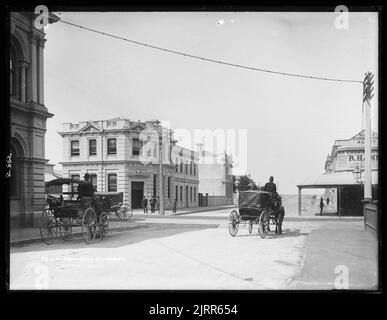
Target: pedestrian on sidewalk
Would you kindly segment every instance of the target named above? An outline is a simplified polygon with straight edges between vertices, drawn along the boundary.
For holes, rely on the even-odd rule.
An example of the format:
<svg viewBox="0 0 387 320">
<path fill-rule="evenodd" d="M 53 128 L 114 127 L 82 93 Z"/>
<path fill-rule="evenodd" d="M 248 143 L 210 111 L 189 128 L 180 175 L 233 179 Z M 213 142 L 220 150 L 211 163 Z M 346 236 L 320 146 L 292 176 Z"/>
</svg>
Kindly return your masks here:
<svg viewBox="0 0 387 320">
<path fill-rule="evenodd" d="M 320 214 L 321 216 L 324 208 L 324 206 L 323 197 L 321 195 L 320 202 Z"/>
<path fill-rule="evenodd" d="M 177 199 L 174 199 L 173 208 L 173 213 L 176 213 L 177 201 Z"/>
<path fill-rule="evenodd" d="M 148 201 L 145 195 L 142 201 L 143 207 L 144 209 L 144 213 L 148 213 L 148 206 L 147 208 Z"/>
</svg>

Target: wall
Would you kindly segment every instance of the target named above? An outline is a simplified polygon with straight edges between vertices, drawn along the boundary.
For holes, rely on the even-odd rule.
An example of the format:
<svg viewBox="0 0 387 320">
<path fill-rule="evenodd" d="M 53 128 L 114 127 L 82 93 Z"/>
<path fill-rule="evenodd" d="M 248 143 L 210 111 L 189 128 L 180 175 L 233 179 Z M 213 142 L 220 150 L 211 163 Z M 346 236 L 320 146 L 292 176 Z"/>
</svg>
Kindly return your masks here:
<svg viewBox="0 0 387 320">
<path fill-rule="evenodd" d="M 44 67 L 43 55 L 45 39 L 44 30 L 37 30 L 34 26 L 34 16 L 32 12 L 10 12 L 10 38 L 11 48 L 12 68 L 14 73 L 13 90 L 10 99 L 10 142 L 12 150 L 17 150 L 14 162 L 17 166 L 18 173 L 16 178 L 18 187 L 17 195 L 11 195 L 10 202 L 11 227 L 28 227 L 34 225 L 35 217 L 40 215 L 45 206 L 44 166 L 49 161 L 45 159 L 45 142 L 46 120 L 53 116 L 44 105 Z"/>
</svg>

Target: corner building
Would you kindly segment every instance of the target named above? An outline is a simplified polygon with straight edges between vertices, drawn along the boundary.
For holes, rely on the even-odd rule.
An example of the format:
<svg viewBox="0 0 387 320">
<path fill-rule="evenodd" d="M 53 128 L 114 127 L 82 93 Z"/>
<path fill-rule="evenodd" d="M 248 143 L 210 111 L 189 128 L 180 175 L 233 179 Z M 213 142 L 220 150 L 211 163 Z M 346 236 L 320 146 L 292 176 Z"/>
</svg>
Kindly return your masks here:
<svg viewBox="0 0 387 320">
<path fill-rule="evenodd" d="M 197 196 L 199 180 L 198 164 L 198 154 L 185 148 L 177 146 L 171 130 L 161 126 L 159 121 L 155 120 L 142 122 L 119 118 L 96 121 L 86 121 L 78 123 L 64 123 L 60 132 L 63 143 L 62 171 L 64 176 L 82 180 L 85 173 L 89 173 L 92 182 L 97 191 L 104 192 L 122 192 L 124 201 L 130 204 L 133 209 L 142 208 L 142 200 L 145 195 L 149 201 L 152 196 L 159 197 L 160 191 L 159 155 L 161 147 L 162 159 L 164 206 L 166 210 L 171 210 L 176 199 L 178 208 L 196 207 L 199 201 Z M 159 143 L 161 136 L 163 142 Z"/>
</svg>

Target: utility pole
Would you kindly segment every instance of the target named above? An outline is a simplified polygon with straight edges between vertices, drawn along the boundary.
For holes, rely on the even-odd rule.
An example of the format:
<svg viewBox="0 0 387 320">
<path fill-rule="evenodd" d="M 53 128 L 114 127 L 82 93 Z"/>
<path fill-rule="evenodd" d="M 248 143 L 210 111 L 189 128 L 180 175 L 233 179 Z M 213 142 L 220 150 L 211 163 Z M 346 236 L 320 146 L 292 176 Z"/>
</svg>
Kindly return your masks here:
<svg viewBox="0 0 387 320">
<path fill-rule="evenodd" d="M 365 133 L 364 131 L 365 136 L 364 143 L 365 166 L 364 187 L 364 200 L 368 201 L 372 200 L 372 190 L 371 167 L 371 100 L 374 95 L 372 94 L 374 81 L 373 82 L 374 75 L 370 72 L 365 73 L 365 78 L 363 82 L 363 102 L 365 102 Z"/>
<path fill-rule="evenodd" d="M 159 204 L 159 212 L 164 215 L 164 201 L 163 178 L 163 168 L 162 164 L 163 150 L 163 131 L 161 126 L 159 126 L 159 152 L 159 199 L 160 197 Z"/>
</svg>

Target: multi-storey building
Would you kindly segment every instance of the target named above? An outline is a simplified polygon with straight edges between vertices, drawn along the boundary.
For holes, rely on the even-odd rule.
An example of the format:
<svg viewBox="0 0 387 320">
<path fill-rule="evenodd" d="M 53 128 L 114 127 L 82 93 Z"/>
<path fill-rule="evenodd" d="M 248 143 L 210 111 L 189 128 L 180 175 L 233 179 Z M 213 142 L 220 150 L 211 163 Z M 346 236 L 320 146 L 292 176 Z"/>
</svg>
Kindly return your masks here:
<svg viewBox="0 0 387 320">
<path fill-rule="evenodd" d="M 36 15 L 32 12 L 10 12 L 10 44 L 9 57 L 10 79 L 9 83 L 10 103 L 10 150 L 12 165 L 10 181 L 10 221 L 12 227 L 31 226 L 44 208 L 45 202 L 44 168 L 47 161 L 45 157 L 45 142 L 46 120 L 53 116 L 45 106 L 44 97 L 44 54 L 45 34 L 43 28 L 37 30 L 35 23 Z M 60 19 L 51 13 L 47 23 L 54 23 Z"/>
<path fill-rule="evenodd" d="M 329 199 L 338 215 L 363 215 L 363 210 L 362 201 L 364 197 L 364 129 L 350 139 L 344 139 L 336 140 L 333 146 L 330 154 L 328 154 L 325 164 L 325 172 L 322 176 L 308 178 L 302 184 L 298 185 L 299 193 L 299 214 L 301 214 L 301 189 L 306 188 L 318 188 L 325 189 L 325 196 Z M 378 181 L 378 134 L 372 131 L 371 140 L 371 178 L 373 190 L 373 199 L 377 199 Z"/>
<path fill-rule="evenodd" d="M 224 152 L 217 154 L 203 149 L 203 144 L 197 144 L 197 149 L 199 153 L 200 160 L 199 167 L 199 193 L 203 194 L 203 196 L 208 196 L 208 206 L 217 205 L 221 205 L 232 204 L 234 196 L 233 193 L 232 157 Z"/>
<path fill-rule="evenodd" d="M 64 123 L 62 129 L 59 133 L 62 137 L 63 143 L 63 154 L 62 169 L 63 175 L 77 179 L 82 179 L 85 173 L 89 173 L 91 180 L 97 191 L 108 192 L 123 192 L 124 201 L 129 203 L 134 208 L 141 208 L 144 195 L 149 200 L 152 196 L 159 197 L 160 193 L 160 169 L 159 165 L 160 153 L 162 154 L 162 168 L 164 203 L 165 209 L 172 209 L 175 199 L 177 199 L 177 208 L 197 206 L 197 196 L 199 179 L 198 160 L 197 153 L 176 145 L 172 130 L 162 127 L 158 121 L 133 122 L 127 119 L 116 118 L 111 120 L 93 121 L 88 121 L 77 123 Z"/>
</svg>

